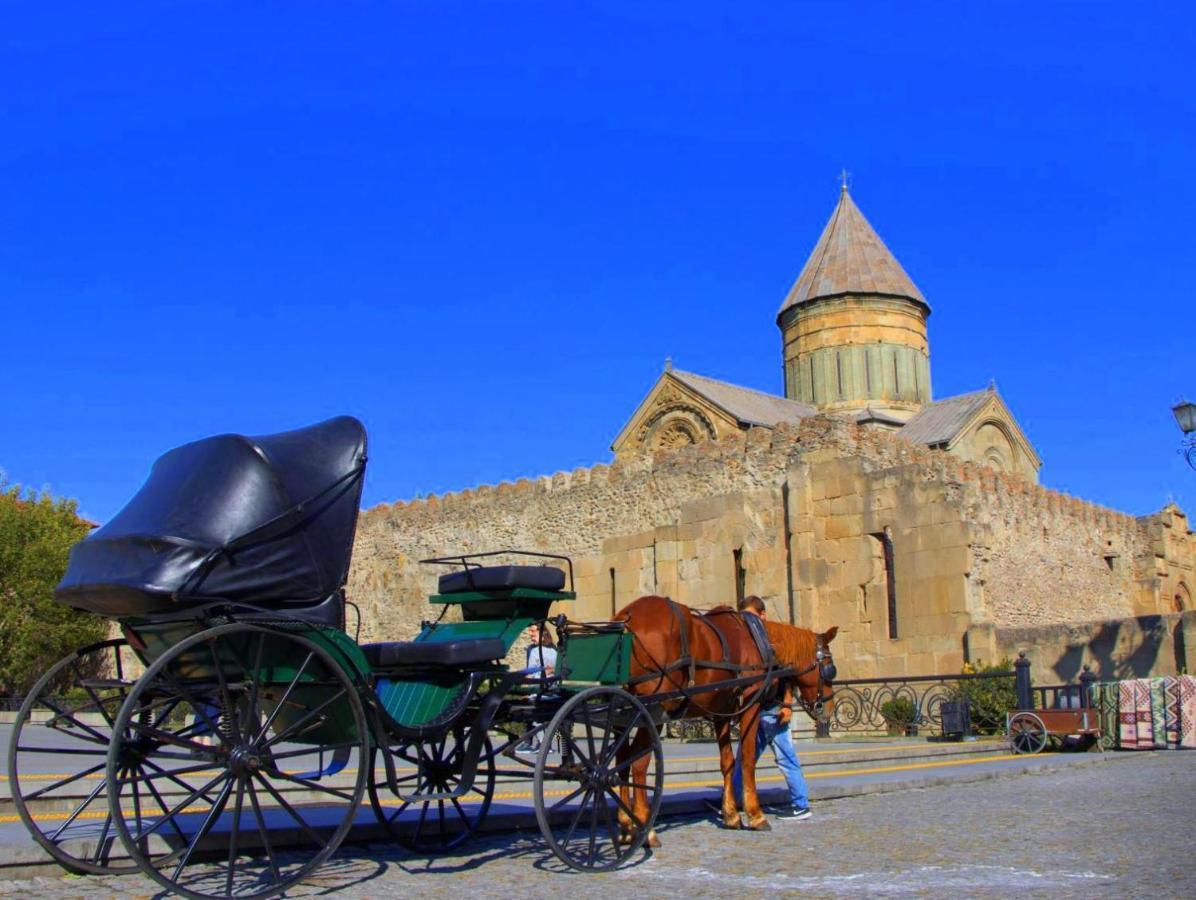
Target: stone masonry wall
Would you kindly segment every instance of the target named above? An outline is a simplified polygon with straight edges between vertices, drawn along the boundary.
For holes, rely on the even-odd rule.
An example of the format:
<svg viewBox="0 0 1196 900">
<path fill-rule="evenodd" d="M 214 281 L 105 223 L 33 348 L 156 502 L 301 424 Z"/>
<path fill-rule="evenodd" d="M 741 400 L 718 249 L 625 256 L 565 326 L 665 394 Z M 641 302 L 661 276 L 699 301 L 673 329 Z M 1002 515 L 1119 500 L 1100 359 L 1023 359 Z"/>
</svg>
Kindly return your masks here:
<svg viewBox="0 0 1196 900">
<path fill-rule="evenodd" d="M 1072 623 L 1171 612 L 1179 596 L 1191 596 L 1196 543 L 1181 512 L 1171 507 L 1154 517 L 1135 519 L 835 417 L 822 416 L 656 454 L 631 454 L 611 464 L 367 509 L 359 526 L 348 592 L 364 613 L 363 640 L 408 638 L 433 611 L 425 599 L 434 589 L 437 570 L 415 564 L 419 558 L 515 547 L 572 556 L 579 600 L 564 612 L 578 619 L 603 619 L 638 595 L 659 592 L 699 608 L 734 602 L 738 578 L 747 592 L 764 596 L 775 616 L 820 629 L 841 625 L 835 656 L 846 677 L 955 671 L 964 659 L 965 635 L 973 624 L 1004 628 Z M 900 637 L 890 638 L 882 541 L 891 540 Z"/>
</svg>

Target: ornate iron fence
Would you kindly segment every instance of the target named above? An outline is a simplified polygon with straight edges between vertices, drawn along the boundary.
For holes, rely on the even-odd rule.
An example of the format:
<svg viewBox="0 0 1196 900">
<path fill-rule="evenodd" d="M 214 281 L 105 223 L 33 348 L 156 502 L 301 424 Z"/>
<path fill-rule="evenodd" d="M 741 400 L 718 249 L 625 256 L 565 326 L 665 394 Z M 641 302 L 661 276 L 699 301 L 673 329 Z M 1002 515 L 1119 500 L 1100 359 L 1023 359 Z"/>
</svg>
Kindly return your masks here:
<svg viewBox="0 0 1196 900">
<path fill-rule="evenodd" d="M 1015 673 L 1008 671 L 945 676 L 939 675 L 893 678 L 856 679 L 836 681 L 834 705 L 825 734 L 848 733 L 864 736 L 908 734 L 931 735 L 943 732 L 943 704 L 967 699 L 973 734 L 998 734 L 1005 728 L 1005 713 L 1015 706 Z"/>
</svg>

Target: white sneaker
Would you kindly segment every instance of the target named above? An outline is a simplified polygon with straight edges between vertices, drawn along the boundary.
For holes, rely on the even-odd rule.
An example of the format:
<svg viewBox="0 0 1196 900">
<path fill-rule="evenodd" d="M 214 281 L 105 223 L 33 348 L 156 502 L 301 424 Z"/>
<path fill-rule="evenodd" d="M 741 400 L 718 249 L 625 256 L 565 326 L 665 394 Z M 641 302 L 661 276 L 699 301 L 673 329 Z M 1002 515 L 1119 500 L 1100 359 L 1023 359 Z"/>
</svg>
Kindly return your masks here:
<svg viewBox="0 0 1196 900">
<path fill-rule="evenodd" d="M 776 815 L 777 820 L 803 820 L 811 818 L 812 814 L 809 808 L 791 808 Z"/>
</svg>

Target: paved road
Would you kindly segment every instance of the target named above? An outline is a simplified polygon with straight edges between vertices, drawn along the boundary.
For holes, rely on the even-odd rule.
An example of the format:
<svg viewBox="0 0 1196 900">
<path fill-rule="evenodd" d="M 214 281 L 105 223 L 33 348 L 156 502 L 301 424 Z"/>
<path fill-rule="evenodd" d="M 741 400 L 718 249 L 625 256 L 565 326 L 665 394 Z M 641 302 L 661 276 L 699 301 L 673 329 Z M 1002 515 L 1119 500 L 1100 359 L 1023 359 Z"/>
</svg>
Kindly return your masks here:
<svg viewBox="0 0 1196 900">
<path fill-rule="evenodd" d="M 427 859 L 385 848 L 349 847 L 293 896 L 317 896 L 335 892 L 351 897 L 392 898 L 425 895 L 456 897 L 501 894 L 558 899 L 578 890 L 595 897 L 630 893 L 691 898 L 814 893 L 834 897 L 874 896 L 1065 897 L 1119 896 L 1188 897 L 1196 895 L 1196 874 L 1189 859 L 1193 801 L 1196 797 L 1196 754 L 1174 752 L 1113 756 L 1081 766 L 1023 772 L 993 779 L 819 802 L 810 821 L 781 823 L 766 834 L 723 831 L 709 817 L 681 816 L 662 823 L 663 848 L 633 867 L 605 875 L 579 875 L 562 871 L 535 832 L 483 836 L 448 858 Z M 44 878 L 0 883 L 0 893 L 55 898 L 149 897 L 157 894 L 153 882 L 134 876 L 122 878 Z"/>
</svg>

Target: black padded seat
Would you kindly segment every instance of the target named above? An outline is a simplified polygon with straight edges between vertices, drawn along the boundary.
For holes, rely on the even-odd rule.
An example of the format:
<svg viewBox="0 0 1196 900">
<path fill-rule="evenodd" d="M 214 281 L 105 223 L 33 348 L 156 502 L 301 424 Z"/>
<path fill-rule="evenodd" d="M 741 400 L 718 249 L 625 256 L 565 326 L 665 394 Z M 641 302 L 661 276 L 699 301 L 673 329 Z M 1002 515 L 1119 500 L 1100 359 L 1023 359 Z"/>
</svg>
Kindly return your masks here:
<svg viewBox="0 0 1196 900">
<path fill-rule="evenodd" d="M 436 665 L 454 667 L 462 667 L 490 662 L 506 656 L 505 642 L 498 638 L 481 638 L 436 642 L 432 641 L 412 642 L 387 642 L 361 645 L 361 649 L 371 666 L 382 668 L 410 665 Z"/>
<path fill-rule="evenodd" d="M 475 567 L 439 576 L 439 593 L 446 594 L 475 591 L 495 591 L 524 588 L 546 591 L 561 591 L 565 583 L 565 572 L 559 569 L 547 566 L 528 566 L 508 565 L 501 566 Z"/>
</svg>

